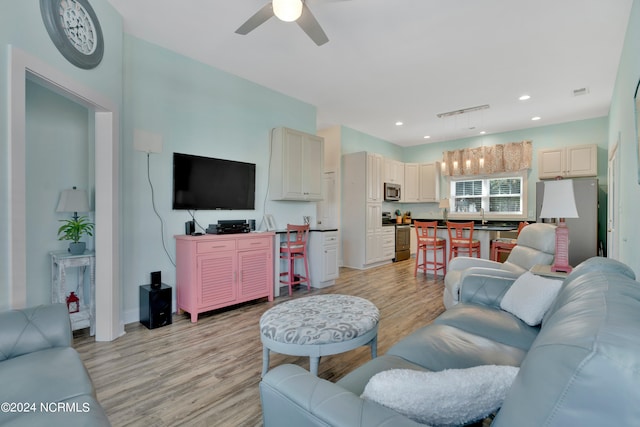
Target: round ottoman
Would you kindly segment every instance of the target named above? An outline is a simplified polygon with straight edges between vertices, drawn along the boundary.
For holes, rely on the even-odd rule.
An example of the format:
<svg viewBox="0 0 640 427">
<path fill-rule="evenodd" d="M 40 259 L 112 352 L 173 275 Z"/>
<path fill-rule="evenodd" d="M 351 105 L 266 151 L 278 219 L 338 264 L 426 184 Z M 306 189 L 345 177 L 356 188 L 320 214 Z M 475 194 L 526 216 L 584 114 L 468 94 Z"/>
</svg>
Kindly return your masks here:
<svg viewBox="0 0 640 427">
<path fill-rule="evenodd" d="M 269 365 L 269 350 L 284 354 L 310 357 L 310 373 L 317 375 L 320 357 L 344 352 L 365 345 L 370 345 L 372 358 L 377 357 L 377 335 L 379 316 L 379 311 L 375 305 L 367 300 L 359 297 L 335 294 L 327 294 L 300 298 L 282 303 L 266 311 L 260 319 L 260 333 L 263 346 L 263 363 L 262 376 L 266 375 Z"/>
</svg>

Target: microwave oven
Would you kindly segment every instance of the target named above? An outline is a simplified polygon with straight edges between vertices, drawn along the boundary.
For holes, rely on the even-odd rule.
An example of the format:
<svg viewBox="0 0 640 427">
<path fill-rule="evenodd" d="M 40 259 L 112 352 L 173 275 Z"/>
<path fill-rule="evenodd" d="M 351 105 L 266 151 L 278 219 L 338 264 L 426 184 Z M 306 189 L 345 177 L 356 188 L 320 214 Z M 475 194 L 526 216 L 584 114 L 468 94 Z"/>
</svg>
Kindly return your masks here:
<svg viewBox="0 0 640 427">
<path fill-rule="evenodd" d="M 384 183 L 384 201 L 400 201 L 401 197 L 401 187 L 399 184 L 389 183 Z"/>
</svg>

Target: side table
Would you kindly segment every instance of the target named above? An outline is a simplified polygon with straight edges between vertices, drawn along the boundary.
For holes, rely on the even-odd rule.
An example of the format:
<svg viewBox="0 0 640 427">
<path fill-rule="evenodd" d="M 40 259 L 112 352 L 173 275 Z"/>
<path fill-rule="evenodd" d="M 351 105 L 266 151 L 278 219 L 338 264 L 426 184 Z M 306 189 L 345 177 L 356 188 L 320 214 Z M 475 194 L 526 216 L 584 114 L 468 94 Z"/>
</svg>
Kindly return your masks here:
<svg viewBox="0 0 640 427">
<path fill-rule="evenodd" d="M 84 267 L 78 281 L 77 290 L 76 294 L 80 301 L 80 310 L 76 313 L 70 313 L 70 317 L 73 330 L 89 327 L 91 336 L 95 336 L 95 253 L 92 251 L 85 251 L 85 253 L 80 255 L 72 255 L 67 251 L 50 251 L 51 261 L 51 272 L 52 288 L 51 299 L 52 303 L 66 303 L 67 294 L 66 277 L 68 268 L 77 268 Z M 90 290 L 88 305 L 84 293 L 84 272 L 89 266 Z"/>
<path fill-rule="evenodd" d="M 569 273 L 563 272 L 557 272 L 551 271 L 551 265 L 537 264 L 530 268 L 530 272 L 536 275 L 552 278 L 563 279 L 567 277 Z"/>
</svg>

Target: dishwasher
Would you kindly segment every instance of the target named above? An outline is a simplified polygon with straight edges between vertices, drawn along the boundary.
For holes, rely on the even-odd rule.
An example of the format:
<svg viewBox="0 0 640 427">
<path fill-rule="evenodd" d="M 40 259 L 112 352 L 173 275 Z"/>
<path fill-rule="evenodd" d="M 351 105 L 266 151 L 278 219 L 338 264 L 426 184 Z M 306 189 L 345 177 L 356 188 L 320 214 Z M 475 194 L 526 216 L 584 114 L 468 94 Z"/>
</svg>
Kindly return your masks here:
<svg viewBox="0 0 640 427">
<path fill-rule="evenodd" d="M 395 262 L 406 260 L 410 258 L 410 242 L 411 224 L 397 224 L 395 227 Z"/>
</svg>

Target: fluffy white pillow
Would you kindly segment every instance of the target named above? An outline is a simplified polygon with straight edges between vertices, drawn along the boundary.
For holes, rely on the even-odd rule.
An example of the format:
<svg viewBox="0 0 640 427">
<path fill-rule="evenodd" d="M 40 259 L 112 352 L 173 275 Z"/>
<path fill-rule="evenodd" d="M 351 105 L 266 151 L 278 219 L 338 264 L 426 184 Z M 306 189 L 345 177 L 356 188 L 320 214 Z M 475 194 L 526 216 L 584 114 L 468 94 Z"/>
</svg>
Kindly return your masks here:
<svg viewBox="0 0 640 427">
<path fill-rule="evenodd" d="M 502 309 L 511 313 L 519 318 L 529 325 L 534 326 L 540 324 L 545 313 L 549 308 L 559 291 L 562 284 L 562 280 L 551 279 L 536 275 L 530 272 L 526 272 L 516 279 L 516 280 L 505 294 L 500 305 Z"/>
<path fill-rule="evenodd" d="M 482 419 L 497 410 L 501 405 L 519 369 L 509 366 L 484 365 L 466 369 L 452 369 L 435 372 L 427 372 L 405 369 L 394 369 L 378 373 L 369 380 L 361 397 L 390 408 L 420 423 L 441 426 L 460 425 Z"/>
</svg>

